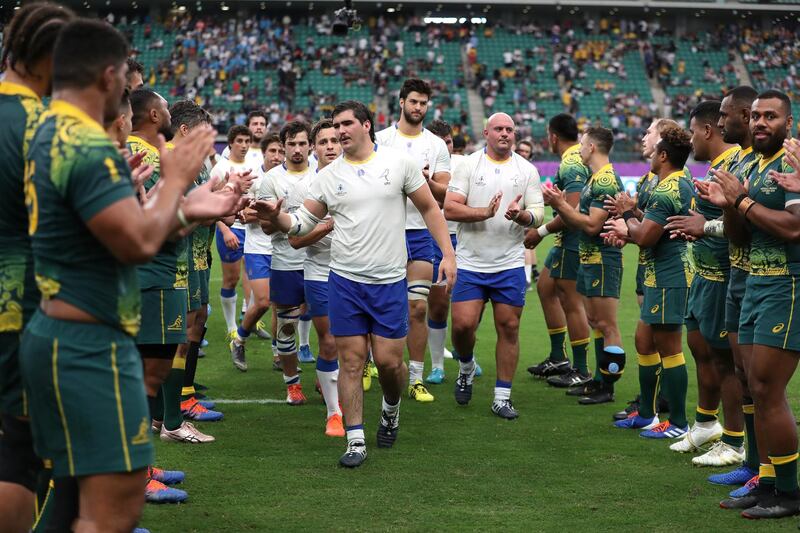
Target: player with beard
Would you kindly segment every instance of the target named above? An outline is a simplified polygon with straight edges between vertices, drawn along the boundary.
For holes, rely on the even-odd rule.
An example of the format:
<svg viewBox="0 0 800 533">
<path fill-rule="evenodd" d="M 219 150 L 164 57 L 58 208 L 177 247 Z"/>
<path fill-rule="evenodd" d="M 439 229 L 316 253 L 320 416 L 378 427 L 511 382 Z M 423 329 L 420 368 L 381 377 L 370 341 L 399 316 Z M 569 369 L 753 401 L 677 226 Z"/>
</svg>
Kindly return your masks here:
<svg viewBox="0 0 800 533">
<path fill-rule="evenodd" d="M 790 136 L 793 122 L 790 99 L 778 90 L 761 92 L 752 104 L 749 124 L 754 148 L 758 155 L 745 177 L 749 184 L 747 190 L 732 172 L 714 171 L 715 181 L 698 182 L 697 188 L 705 198 L 723 209 L 725 232 L 737 245 L 750 244 L 750 272 L 742 305 L 739 329 L 739 342 L 748 370 L 748 385 L 754 400 L 756 429 L 760 449 L 765 445 L 770 461 L 760 465 L 758 486 L 743 497 L 722 501 L 722 507 L 743 509 L 742 516 L 749 518 L 779 518 L 800 513 L 800 492 L 797 480 L 797 433 L 793 416 L 786 400 L 785 389 L 797 366 L 797 355 L 800 350 L 800 332 L 793 318 L 794 302 L 800 271 L 800 246 L 796 244 L 800 239 L 800 195 L 792 182 L 797 179 L 797 160 L 785 155 L 784 141 Z"/>
<path fill-rule="evenodd" d="M 443 202 L 450 176 L 450 157 L 446 146 L 442 140 L 423 126 L 432 95 L 431 85 L 417 77 L 405 80 L 399 94 L 401 117 L 396 124 L 379 132 L 376 136 L 377 143 L 400 150 L 414 158 L 425 175 L 435 199 L 439 202 Z M 426 316 L 433 272 L 433 240 L 419 212 L 409 199 L 407 203 L 406 231 L 408 254 L 408 267 L 409 330 L 407 341 L 409 356 L 409 396 L 419 402 L 432 402 L 435 398 L 423 385 L 424 359 L 428 333 Z"/>
<path fill-rule="evenodd" d="M 303 237 L 289 237 L 289 243 L 294 249 L 306 249 L 306 259 L 304 265 L 304 284 L 305 300 L 319 340 L 319 353 L 316 368 L 318 384 L 327 408 L 326 425 L 325 434 L 332 437 L 345 437 L 337 385 L 339 370 L 335 340 L 330 331 L 328 283 L 330 268 L 331 239 L 329 235 L 333 229 L 333 221 L 329 216 L 313 230 Z M 336 132 L 330 119 L 322 119 L 312 127 L 310 138 L 317 163 L 314 179 L 318 173 L 340 156 L 341 148 Z M 290 209 L 298 209 L 308 194 L 310 181 L 300 181 L 291 192 L 289 200 Z"/>
<path fill-rule="evenodd" d="M 271 269 L 270 297 L 277 320 L 277 329 L 275 339 L 282 365 L 284 381 L 287 387 L 287 404 L 300 405 L 307 401 L 302 389 L 298 368 L 297 345 L 295 336 L 302 308 L 305 303 L 304 274 L 305 250 L 297 250 L 292 247 L 285 233 L 278 231 L 271 231 L 273 250 Z M 295 188 L 305 186 L 314 176 L 308 165 L 308 156 L 310 127 L 305 122 L 293 121 L 283 126 L 279 135 L 286 154 L 286 162 L 268 171 L 255 192 L 256 198 L 270 200 L 284 199 L 286 209 L 290 207 L 288 200 Z M 230 344 L 231 356 L 238 369 L 246 371 L 245 352 L 245 343 L 251 332 L 240 326 Z"/>
</svg>

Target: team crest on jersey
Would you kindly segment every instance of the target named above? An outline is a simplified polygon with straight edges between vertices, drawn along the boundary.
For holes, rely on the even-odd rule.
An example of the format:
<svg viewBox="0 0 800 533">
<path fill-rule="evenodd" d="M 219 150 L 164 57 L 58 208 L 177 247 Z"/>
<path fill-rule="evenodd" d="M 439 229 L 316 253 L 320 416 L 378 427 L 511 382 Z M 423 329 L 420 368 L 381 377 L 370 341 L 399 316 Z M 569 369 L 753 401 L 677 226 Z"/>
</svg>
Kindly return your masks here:
<svg viewBox="0 0 800 533">
<path fill-rule="evenodd" d="M 519 185 L 520 177 L 517 175 L 516 175 L 512 178 L 513 186 L 514 187 L 518 187 Z"/>
<path fill-rule="evenodd" d="M 390 185 L 391 183 L 388 176 L 389 176 L 389 170 L 387 167 L 382 173 L 380 177 L 381 180 L 383 180 L 383 184 L 386 185 Z"/>
<path fill-rule="evenodd" d="M 484 186 L 487 184 L 483 175 L 480 175 L 476 180 L 475 184 L 478 186 Z"/>
<path fill-rule="evenodd" d="M 342 183 L 338 183 L 336 190 L 335 195 L 340 197 L 345 195 L 347 194 Z"/>
</svg>

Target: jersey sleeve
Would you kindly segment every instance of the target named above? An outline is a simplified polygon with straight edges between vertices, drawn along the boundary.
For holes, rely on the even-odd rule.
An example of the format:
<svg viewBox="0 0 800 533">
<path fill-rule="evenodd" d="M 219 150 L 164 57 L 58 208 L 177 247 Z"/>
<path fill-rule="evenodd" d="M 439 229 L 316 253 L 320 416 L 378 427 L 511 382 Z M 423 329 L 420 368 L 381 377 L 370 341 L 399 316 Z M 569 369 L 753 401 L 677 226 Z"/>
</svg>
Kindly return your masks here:
<svg viewBox="0 0 800 533">
<path fill-rule="evenodd" d="M 261 181 L 260 187 L 256 194 L 258 199 L 263 200 L 267 200 L 272 201 L 277 200 L 278 196 L 276 193 L 275 180 L 274 175 L 267 173 Z"/>
<path fill-rule="evenodd" d="M 469 188 L 472 165 L 472 161 L 469 159 L 462 159 L 454 169 L 448 187 L 448 192 L 452 192 L 458 194 L 467 198 L 469 193 Z"/>
<path fill-rule="evenodd" d="M 582 190 L 588 178 L 587 174 L 582 166 L 575 164 L 568 164 L 562 166 L 559 170 L 559 177 L 562 184 L 562 191 L 568 193 L 580 193 Z"/>
<path fill-rule="evenodd" d="M 94 149 L 92 156 L 84 157 L 72 170 L 68 180 L 67 191 L 67 201 L 72 205 L 83 221 L 87 222 L 102 210 L 118 201 L 134 195 L 129 167 L 116 150 L 110 149 Z"/>
<path fill-rule="evenodd" d="M 591 190 L 592 195 L 590 207 L 604 209 L 604 205 L 606 196 L 615 196 L 620 190 L 617 184 L 616 177 L 612 174 L 604 174 L 594 179 Z"/>
<path fill-rule="evenodd" d="M 541 189 L 541 181 L 539 173 L 535 166 L 531 165 L 531 170 L 528 178 L 528 182 L 524 193 L 523 200 L 524 204 L 522 207 L 527 210 L 537 209 L 539 208 L 544 209 L 544 204 Z"/>
<path fill-rule="evenodd" d="M 426 181 L 422 172 L 417 166 L 415 162 L 410 157 L 404 157 L 402 162 L 404 167 L 403 178 L 403 192 L 408 195 L 414 192 L 424 185 Z"/>
<path fill-rule="evenodd" d="M 437 152 L 431 177 L 436 173 L 443 172 L 447 172 L 452 174 L 451 157 L 444 142 L 437 138 L 440 141 L 437 146 Z"/>
<path fill-rule="evenodd" d="M 657 187 L 651 194 L 650 198 L 644 212 L 644 219 L 648 219 L 653 221 L 662 226 L 666 226 L 668 217 L 678 214 L 676 208 L 676 200 L 673 194 L 669 191 L 659 191 Z"/>
</svg>

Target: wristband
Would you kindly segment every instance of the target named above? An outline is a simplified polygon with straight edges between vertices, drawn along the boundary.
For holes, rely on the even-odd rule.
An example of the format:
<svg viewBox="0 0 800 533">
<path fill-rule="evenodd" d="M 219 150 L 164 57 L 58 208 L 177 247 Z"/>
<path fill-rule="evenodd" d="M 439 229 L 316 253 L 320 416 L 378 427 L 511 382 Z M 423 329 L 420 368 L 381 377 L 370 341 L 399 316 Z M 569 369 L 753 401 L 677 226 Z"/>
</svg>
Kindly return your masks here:
<svg viewBox="0 0 800 533">
<path fill-rule="evenodd" d="M 736 199 L 734 203 L 734 209 L 738 209 L 743 200 L 748 197 L 747 193 L 741 193 Z"/>
<path fill-rule="evenodd" d="M 550 234 L 551 233 L 548 229 L 545 223 L 543 225 L 538 228 L 537 227 L 537 232 L 540 237 L 542 238 Z"/>
<path fill-rule="evenodd" d="M 636 218 L 635 213 L 631 210 L 629 210 L 624 212 L 623 211 L 622 216 L 623 220 L 627 223 L 631 218 Z"/>
<path fill-rule="evenodd" d="M 183 228 L 188 228 L 190 225 L 181 207 L 179 207 L 176 212 L 176 216 L 179 222 Z"/>
<path fill-rule="evenodd" d="M 745 216 L 747 212 L 756 202 L 750 198 L 747 197 L 737 204 L 737 210 Z"/>
<path fill-rule="evenodd" d="M 743 214 L 744 217 L 747 218 L 747 215 L 752 208 L 756 205 L 756 202 L 751 200 L 744 209 Z"/>
</svg>

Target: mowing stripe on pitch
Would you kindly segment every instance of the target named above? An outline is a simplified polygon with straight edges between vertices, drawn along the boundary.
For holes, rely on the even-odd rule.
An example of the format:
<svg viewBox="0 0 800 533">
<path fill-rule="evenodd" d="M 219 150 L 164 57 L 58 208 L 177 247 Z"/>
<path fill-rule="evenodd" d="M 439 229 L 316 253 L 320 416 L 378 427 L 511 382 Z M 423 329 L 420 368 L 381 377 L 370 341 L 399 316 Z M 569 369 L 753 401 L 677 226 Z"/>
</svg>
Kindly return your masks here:
<svg viewBox="0 0 800 533">
<path fill-rule="evenodd" d="M 272 399 L 268 398 L 262 399 L 222 399 L 210 398 L 208 399 L 216 404 L 286 404 L 286 399 Z"/>
</svg>

